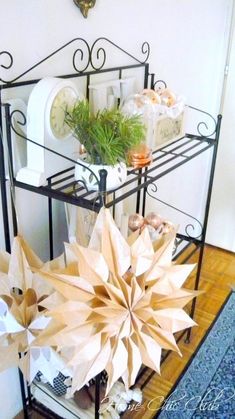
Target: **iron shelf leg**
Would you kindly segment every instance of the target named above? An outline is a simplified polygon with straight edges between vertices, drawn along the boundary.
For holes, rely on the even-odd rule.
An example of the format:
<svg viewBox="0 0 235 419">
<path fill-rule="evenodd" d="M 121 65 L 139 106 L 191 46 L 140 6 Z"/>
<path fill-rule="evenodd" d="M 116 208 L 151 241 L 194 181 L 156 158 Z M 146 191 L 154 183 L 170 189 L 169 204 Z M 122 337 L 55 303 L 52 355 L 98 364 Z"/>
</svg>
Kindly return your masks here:
<svg viewBox="0 0 235 419">
<path fill-rule="evenodd" d="M 5 247 L 6 251 L 10 253 L 11 249 L 10 238 L 9 220 L 8 213 L 7 196 L 6 181 L 6 177 L 4 159 L 4 149 L 3 145 L 2 128 L 2 121 L 1 112 L 0 114 L 0 175 L 1 197 L 2 207 L 3 227 L 4 231 Z"/>
<path fill-rule="evenodd" d="M 8 215 L 7 194 L 6 188 L 5 169 L 4 161 L 1 158 L 0 165 L 0 175 L 1 193 L 2 209 L 3 223 L 5 246 L 6 251 L 10 253 L 11 250 L 10 239 L 9 220 Z M 2 145 L 2 141 L 0 138 L 0 155 L 2 155 L 3 151 Z"/>
<path fill-rule="evenodd" d="M 52 205 L 52 198 L 48 198 L 48 210 L 49 228 L 49 248 L 50 260 L 52 260 L 54 256 L 53 236 L 53 222 Z M 51 180 L 48 181 L 48 186 L 51 187 Z"/>
<path fill-rule="evenodd" d="M 136 208 L 136 213 L 138 214 L 140 210 L 141 194 L 141 190 L 140 188 L 137 192 Z M 138 177 L 138 186 L 140 186 L 142 181 L 141 178 L 142 169 L 139 169 L 138 172 L 139 176 Z"/>
<path fill-rule="evenodd" d="M 206 236 L 209 213 L 211 199 L 213 183 L 215 170 L 216 160 L 218 148 L 218 144 L 221 124 L 222 116 L 218 115 L 217 121 L 216 132 L 214 147 L 212 159 L 210 175 L 208 187 L 208 191 L 207 195 L 205 211 L 203 229 L 202 234 L 200 251 L 199 256 L 197 272 L 195 281 L 195 285 L 194 290 L 198 290 L 199 286 L 201 270 L 202 266 Z M 195 297 L 192 303 L 190 315 L 192 319 L 194 316 L 196 305 L 196 299 Z M 191 327 L 187 333 L 185 341 L 186 343 L 190 343 Z"/>
<path fill-rule="evenodd" d="M 143 192 L 142 210 L 142 216 L 144 217 L 145 215 L 146 201 L 147 187 L 144 187 Z M 147 181 L 147 167 L 145 168 L 144 183 Z"/>
<path fill-rule="evenodd" d="M 199 255 L 197 270 L 194 289 L 197 290 L 198 290 L 200 279 L 202 265 L 203 259 L 205 242 L 200 246 Z M 192 302 L 190 313 L 190 317 L 194 319 L 194 315 L 196 306 L 196 298 L 194 298 Z M 185 340 L 185 343 L 190 343 L 191 332 L 192 328 L 188 329 Z"/>
<path fill-rule="evenodd" d="M 101 206 L 105 206 L 106 202 L 106 194 L 107 176 L 107 171 L 105 169 L 101 169 L 100 171 L 99 169 L 100 180 L 99 185 L 100 203 Z"/>
<path fill-rule="evenodd" d="M 27 403 L 25 389 L 25 384 L 24 380 L 23 375 L 20 369 L 18 369 L 19 375 L 20 384 L 22 399 L 23 409 L 24 415 L 24 419 L 28 419 L 29 418 L 28 414 Z M 21 355 L 19 352 L 19 356 L 21 359 Z"/>
<path fill-rule="evenodd" d="M 13 232 L 14 236 L 17 236 L 18 232 L 17 218 L 16 214 L 15 205 L 14 186 L 13 181 L 14 176 L 13 161 L 12 145 L 11 132 L 11 127 L 10 120 L 11 122 L 10 104 L 6 103 L 4 106 L 5 110 L 6 124 L 6 137 L 7 141 L 8 161 L 8 167 L 10 183 L 11 204 L 12 214 L 12 220 Z"/>
<path fill-rule="evenodd" d="M 99 419 L 100 401 L 100 384 L 101 374 L 98 374 L 95 379 L 95 419 Z"/>
</svg>

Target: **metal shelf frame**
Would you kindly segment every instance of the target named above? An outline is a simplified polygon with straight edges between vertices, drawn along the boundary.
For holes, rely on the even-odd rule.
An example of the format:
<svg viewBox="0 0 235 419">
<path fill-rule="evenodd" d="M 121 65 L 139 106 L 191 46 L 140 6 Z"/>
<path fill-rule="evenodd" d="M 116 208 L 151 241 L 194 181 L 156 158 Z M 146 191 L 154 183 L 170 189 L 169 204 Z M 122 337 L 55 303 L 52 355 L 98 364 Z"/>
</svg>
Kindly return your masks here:
<svg viewBox="0 0 235 419">
<path fill-rule="evenodd" d="M 14 235 L 17 235 L 17 221 L 15 213 L 13 200 L 8 193 L 8 187 L 13 194 L 16 187 L 48 197 L 48 210 L 50 257 L 53 258 L 53 224 L 52 203 L 55 199 L 98 212 L 103 205 L 112 208 L 114 214 L 116 204 L 131 196 L 136 198 L 136 212 L 145 215 L 146 200 L 150 196 L 166 205 L 190 218 L 190 224 L 185 225 L 185 233 L 177 235 L 176 243 L 175 258 L 182 254 L 193 243 L 194 249 L 185 261 L 195 252 L 198 251 L 198 262 L 195 280 L 194 288 L 198 290 L 202 264 L 209 211 L 216 159 L 221 121 L 221 114 L 215 119 L 209 114 L 192 106 L 188 106 L 189 110 L 198 115 L 198 121 L 194 134 L 187 134 L 183 137 L 154 151 L 152 164 L 148 167 L 136 170 L 129 168 L 127 179 L 123 186 L 112 192 L 106 192 L 106 170 L 101 170 L 100 175 L 98 192 L 89 192 L 79 182 L 74 180 L 74 166 L 79 163 L 44 146 L 45 152 L 54 153 L 64 159 L 71 161 L 71 167 L 56 174 L 47 179 L 47 185 L 36 187 L 17 181 L 14 176 L 14 165 L 12 149 L 12 132 L 14 131 L 25 141 L 29 141 L 41 147 L 31 139 L 16 131 L 12 118 L 17 115 L 19 125 L 27 125 L 26 116 L 19 111 L 11 112 L 10 105 L 2 101 L 3 92 L 13 88 L 34 85 L 39 79 L 33 77 L 33 72 L 46 62 L 53 59 L 68 48 L 73 48 L 72 57 L 72 72 L 64 75 L 55 75 L 56 77 L 67 78 L 84 77 L 86 84 L 86 94 L 89 99 L 89 86 L 91 77 L 96 74 L 116 72 L 117 78 L 121 79 L 125 70 L 143 69 L 143 88 L 148 88 L 156 89 L 160 86 L 166 87 L 166 83 L 161 80 L 156 80 L 155 74 L 150 72 L 148 61 L 151 48 L 147 42 L 143 43 L 141 49 L 142 60 L 137 58 L 107 38 L 100 37 L 91 46 L 82 38 L 76 38 L 58 48 L 46 57 L 26 70 L 16 77 L 0 78 L 0 187 L 5 244 L 6 251 L 11 252 L 11 225 Z M 194 216 L 187 213 L 169 203 L 161 201 L 157 195 L 157 181 L 183 165 L 188 164 L 194 159 L 211 149 L 210 173 L 203 221 L 197 220 Z M 0 72 L 2 68 L 5 73 L 13 70 L 14 60 L 10 52 L 6 51 L 0 51 Z M 129 64 L 107 67 L 108 53 L 111 49 L 112 54 L 120 53 Z M 21 383 L 23 398 L 25 418 L 28 418 L 28 407 L 33 408 L 33 401 L 30 396 L 30 390 L 26 398 L 22 376 Z M 96 408 L 95 419 L 99 419 L 99 375 L 96 379 Z M 189 233 L 194 230 L 193 222 L 200 226 L 200 232 L 196 236 Z M 195 309 L 196 299 L 192 302 L 190 315 L 193 317 Z M 151 378 L 154 372 L 149 371 L 149 376 L 145 381 L 145 385 Z M 190 329 L 186 333 L 186 341 L 190 340 Z M 209 120 L 212 125 L 212 130 L 208 124 Z M 3 127 L 5 135 L 3 139 Z M 203 121 L 199 121 L 202 116 Z"/>
</svg>

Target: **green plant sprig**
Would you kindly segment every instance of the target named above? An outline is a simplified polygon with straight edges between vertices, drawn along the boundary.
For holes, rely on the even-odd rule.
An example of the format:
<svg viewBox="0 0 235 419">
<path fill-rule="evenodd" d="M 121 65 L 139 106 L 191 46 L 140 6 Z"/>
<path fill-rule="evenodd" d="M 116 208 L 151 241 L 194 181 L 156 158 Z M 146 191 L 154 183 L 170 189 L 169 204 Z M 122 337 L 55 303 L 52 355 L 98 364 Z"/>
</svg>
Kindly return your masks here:
<svg viewBox="0 0 235 419">
<path fill-rule="evenodd" d="M 129 149 L 141 143 L 145 137 L 145 128 L 139 116 L 126 116 L 118 109 L 105 109 L 93 115 L 90 110 L 88 101 L 85 100 L 77 102 L 71 110 L 65 110 L 65 121 L 73 131 L 74 137 L 78 139 L 81 144 L 83 144 L 88 154 L 90 163 L 94 163 L 106 165 L 114 165 L 119 162 L 127 162 L 127 158 Z"/>
</svg>

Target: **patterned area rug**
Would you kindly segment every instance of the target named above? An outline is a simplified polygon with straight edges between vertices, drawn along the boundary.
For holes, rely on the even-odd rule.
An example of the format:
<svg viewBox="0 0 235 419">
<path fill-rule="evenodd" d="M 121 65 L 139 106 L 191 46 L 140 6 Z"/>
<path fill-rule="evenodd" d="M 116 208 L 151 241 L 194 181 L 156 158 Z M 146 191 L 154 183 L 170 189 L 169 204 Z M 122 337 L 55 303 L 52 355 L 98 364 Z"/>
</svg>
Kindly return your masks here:
<svg viewBox="0 0 235 419">
<path fill-rule="evenodd" d="M 160 410 L 157 415 L 158 419 L 228 419 L 235 418 L 235 291 L 229 297 L 219 316 L 196 353 L 192 361 L 169 397 L 164 402 Z"/>
</svg>

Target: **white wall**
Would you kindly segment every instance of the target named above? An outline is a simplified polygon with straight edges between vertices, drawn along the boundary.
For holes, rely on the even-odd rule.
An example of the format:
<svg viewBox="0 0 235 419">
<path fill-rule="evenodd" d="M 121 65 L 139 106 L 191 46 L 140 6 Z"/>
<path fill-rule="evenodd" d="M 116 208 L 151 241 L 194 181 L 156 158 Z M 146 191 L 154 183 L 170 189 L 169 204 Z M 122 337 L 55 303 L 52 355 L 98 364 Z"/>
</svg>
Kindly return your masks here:
<svg viewBox="0 0 235 419">
<path fill-rule="evenodd" d="M 141 43 L 145 40 L 150 42 L 152 49 L 150 58 L 151 70 L 157 73 L 159 77 L 165 79 L 172 88 L 185 94 L 189 102 L 197 106 L 204 107 L 210 112 L 216 112 L 218 107 L 218 94 L 220 87 L 220 78 L 221 58 L 224 51 L 224 39 L 228 14 L 230 8 L 231 0 L 208 0 L 204 1 L 190 0 L 179 0 L 176 5 L 170 0 L 149 0 L 145 2 L 138 0 L 99 0 L 86 21 L 71 0 L 60 0 L 59 7 L 57 0 L 40 0 L 22 1 L 9 0 L 2 5 L 0 18 L 1 28 L 1 49 L 9 50 L 13 55 L 15 63 L 11 73 L 16 75 L 70 39 L 80 36 L 91 42 L 100 36 L 106 36 L 135 55 L 141 57 L 140 51 Z M 44 67 L 44 71 L 47 75 L 49 69 Z"/>
<path fill-rule="evenodd" d="M 235 224 L 234 220 L 235 206 L 235 177 L 234 173 L 235 151 L 234 135 L 235 129 L 234 108 L 235 110 L 235 80 L 234 76 L 235 72 L 235 7 L 234 5 L 233 28 L 231 35 L 231 50 L 228 61 L 229 65 L 229 69 L 227 77 L 222 112 L 223 116 L 218 151 L 218 157 L 216 166 L 212 197 L 207 234 L 207 242 L 213 245 L 235 252 Z"/>
<path fill-rule="evenodd" d="M 16 76 L 63 44 L 75 37 L 83 37 L 91 44 L 97 37 L 104 36 L 110 39 L 137 57 L 142 58 L 140 49 L 144 40 L 151 44 L 150 70 L 157 73 L 157 78 L 165 79 L 173 90 L 186 96 L 189 103 L 215 114 L 218 113 L 227 38 L 228 21 L 231 8 L 231 0 L 159 0 L 98 0 L 94 9 L 90 11 L 88 19 L 84 19 L 72 0 L 20 0 L 9 0 L 1 3 L 0 20 L 0 50 L 9 50 L 14 58 L 14 65 L 10 73 L 10 78 Z M 23 223 L 23 231 L 26 237 L 43 258 L 47 257 L 47 247 L 46 204 L 44 199 L 37 199 L 31 194 L 22 191 L 19 203 L 19 214 Z M 192 184 L 195 193 L 189 199 L 187 195 L 182 196 L 181 189 L 182 178 L 193 175 L 177 171 L 173 177 L 162 181 L 161 188 L 168 199 L 178 206 L 194 213 L 194 206 L 199 201 L 201 207 L 202 198 L 196 198 L 204 188 L 202 183 L 197 181 L 195 175 Z M 11 399 L 14 385 L 10 376 L 4 375 L 0 380 L 0 395 L 4 387 L 7 393 L 6 398 Z M 51 64 L 35 71 L 34 77 L 54 74 L 55 67 Z M 1 419 L 10 419 L 14 412 L 7 406 L 0 413 Z M 198 172 L 207 170 L 207 161 L 199 162 L 195 168 Z M 67 68 L 67 61 L 62 56 L 55 66 Z M 8 72 L 0 68 L 1 77 L 8 77 Z M 33 217 L 37 211 L 37 218 Z M 15 405 L 14 399 L 11 405 Z"/>
<path fill-rule="evenodd" d="M 0 374 L 0 388 L 1 400 L 0 419 L 13 419 L 18 413 L 22 408 L 22 404 L 20 394 L 20 388 L 18 370 L 12 368 L 6 371 L 5 371 Z"/>
</svg>

